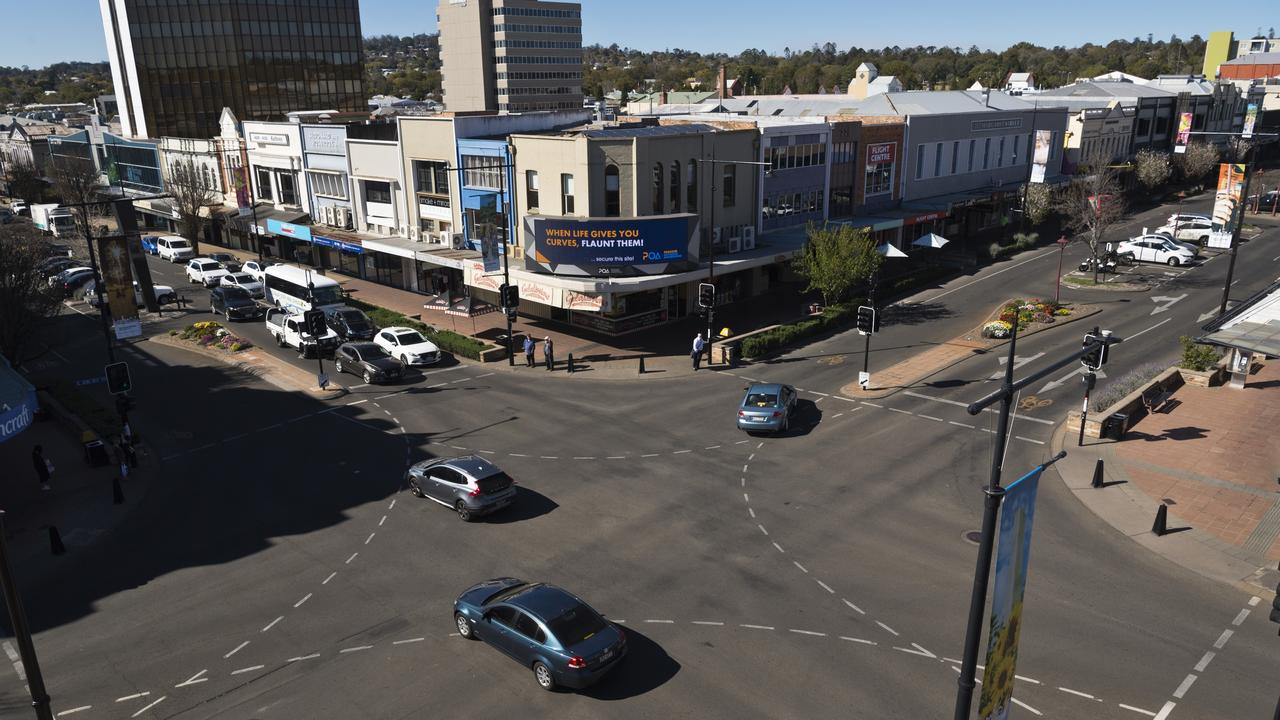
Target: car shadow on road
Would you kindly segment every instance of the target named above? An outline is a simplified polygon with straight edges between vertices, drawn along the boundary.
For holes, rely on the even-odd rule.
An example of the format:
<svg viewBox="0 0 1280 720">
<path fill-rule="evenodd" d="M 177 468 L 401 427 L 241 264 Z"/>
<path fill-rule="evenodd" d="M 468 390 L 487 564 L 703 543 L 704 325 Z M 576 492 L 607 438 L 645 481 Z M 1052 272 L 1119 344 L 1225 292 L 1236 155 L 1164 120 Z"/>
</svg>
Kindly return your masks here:
<svg viewBox="0 0 1280 720">
<path fill-rule="evenodd" d="M 548 514 L 558 509 L 559 504 L 538 492 L 522 486 L 516 486 L 516 498 L 510 506 L 502 510 L 481 518 L 482 522 L 489 524 L 507 524 L 528 521 Z"/>
<path fill-rule="evenodd" d="M 624 700 L 645 694 L 663 685 L 675 676 L 681 669 L 680 663 L 670 656 L 659 644 L 629 626 L 625 630 L 628 646 L 628 656 L 597 684 L 584 690 L 580 694 L 594 699 L 611 701 Z"/>
<path fill-rule="evenodd" d="M 805 436 L 813 432 L 820 423 L 822 418 L 822 412 L 813 401 L 801 399 L 797 401 L 788 429 L 784 432 L 772 435 L 772 437 L 779 439 Z"/>
</svg>

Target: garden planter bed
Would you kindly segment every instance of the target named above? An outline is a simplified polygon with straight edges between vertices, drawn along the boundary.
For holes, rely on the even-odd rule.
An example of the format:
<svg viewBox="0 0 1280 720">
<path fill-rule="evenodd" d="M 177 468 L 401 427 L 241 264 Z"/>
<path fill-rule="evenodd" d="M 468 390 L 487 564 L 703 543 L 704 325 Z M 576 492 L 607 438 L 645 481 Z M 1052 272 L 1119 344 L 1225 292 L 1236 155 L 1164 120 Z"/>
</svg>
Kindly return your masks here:
<svg viewBox="0 0 1280 720">
<path fill-rule="evenodd" d="M 1102 438 L 1103 423 L 1115 413 L 1124 414 L 1127 418 L 1120 430 L 1121 437 L 1137 424 L 1140 419 L 1146 415 L 1146 408 L 1142 397 L 1150 391 L 1171 392 L 1184 385 L 1182 372 L 1175 366 L 1162 372 L 1107 408 L 1097 411 L 1091 410 L 1085 424 L 1085 437 Z M 1080 432 L 1080 411 L 1073 410 L 1068 413 L 1067 422 L 1067 429 L 1072 432 Z"/>
</svg>

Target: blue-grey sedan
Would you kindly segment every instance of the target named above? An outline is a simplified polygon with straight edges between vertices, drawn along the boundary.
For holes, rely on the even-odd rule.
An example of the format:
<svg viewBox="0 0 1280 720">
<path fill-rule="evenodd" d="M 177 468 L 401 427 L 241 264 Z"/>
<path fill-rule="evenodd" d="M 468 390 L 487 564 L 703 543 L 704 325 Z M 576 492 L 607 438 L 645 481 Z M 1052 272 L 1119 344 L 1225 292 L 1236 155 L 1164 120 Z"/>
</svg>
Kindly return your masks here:
<svg viewBox="0 0 1280 720">
<path fill-rule="evenodd" d="M 626 635 L 621 628 L 607 620 L 576 596 L 558 587 L 542 583 L 530 583 L 507 577 L 482 582 L 464 591 L 454 603 L 454 618 L 457 631 L 463 638 L 482 640 L 503 652 L 532 672 L 538 685 L 548 691 L 562 687 L 580 689 L 591 686 L 616 665 L 627 653 Z"/>
<path fill-rule="evenodd" d="M 756 383 L 747 388 L 737 415 L 737 427 L 749 433 L 760 432 L 782 433 L 787 431 L 791 417 L 794 412 L 797 400 L 796 390 L 790 385 Z"/>
</svg>

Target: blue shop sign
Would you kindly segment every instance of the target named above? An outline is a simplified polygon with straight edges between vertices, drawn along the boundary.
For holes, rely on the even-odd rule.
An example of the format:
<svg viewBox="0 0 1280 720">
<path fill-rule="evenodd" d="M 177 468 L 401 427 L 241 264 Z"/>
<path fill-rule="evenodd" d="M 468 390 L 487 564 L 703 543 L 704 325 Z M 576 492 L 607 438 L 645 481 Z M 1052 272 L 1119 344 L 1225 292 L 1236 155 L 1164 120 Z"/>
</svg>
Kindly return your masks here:
<svg viewBox="0 0 1280 720">
<path fill-rule="evenodd" d="M 0 414 L 0 442 L 10 440 L 24 430 L 30 425 L 39 406 L 35 391 L 29 385 L 26 390 L 21 392 L 16 398 L 11 396 L 0 406 L 3 410 Z"/>
<path fill-rule="evenodd" d="M 310 240 L 316 245 L 324 246 L 338 249 L 342 251 L 357 254 L 364 254 L 363 246 L 355 244 L 318 235 L 313 235 Z"/>
<path fill-rule="evenodd" d="M 267 219 L 267 229 L 269 233 L 285 236 L 308 242 L 312 242 L 311 228 L 307 226 L 284 222 L 274 219 Z"/>
</svg>

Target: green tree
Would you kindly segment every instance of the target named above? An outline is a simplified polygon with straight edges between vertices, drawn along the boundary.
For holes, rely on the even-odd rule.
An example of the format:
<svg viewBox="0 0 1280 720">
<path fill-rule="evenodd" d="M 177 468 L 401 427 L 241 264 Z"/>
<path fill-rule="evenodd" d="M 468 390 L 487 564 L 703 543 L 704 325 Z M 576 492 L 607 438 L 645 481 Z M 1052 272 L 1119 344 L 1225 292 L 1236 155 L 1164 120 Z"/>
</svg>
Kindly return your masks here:
<svg viewBox="0 0 1280 720">
<path fill-rule="evenodd" d="M 45 319 L 55 315 L 62 304 L 62 298 L 46 280 L 40 264 L 49 254 L 48 242 L 29 224 L 12 223 L 0 227 L 0 307 L 5 309 L 0 314 L 0 352 L 16 366 L 27 360 L 27 352 L 34 338 L 36 326 Z"/>
<path fill-rule="evenodd" d="M 867 228 L 852 228 L 846 225 L 830 226 L 818 226 L 811 223 L 807 230 L 807 241 L 803 252 L 794 262 L 794 269 L 808 280 L 807 291 L 816 290 L 822 295 L 824 303 L 829 305 L 847 299 L 851 291 L 859 285 L 870 281 L 875 276 L 883 258 L 878 252 Z"/>
</svg>

